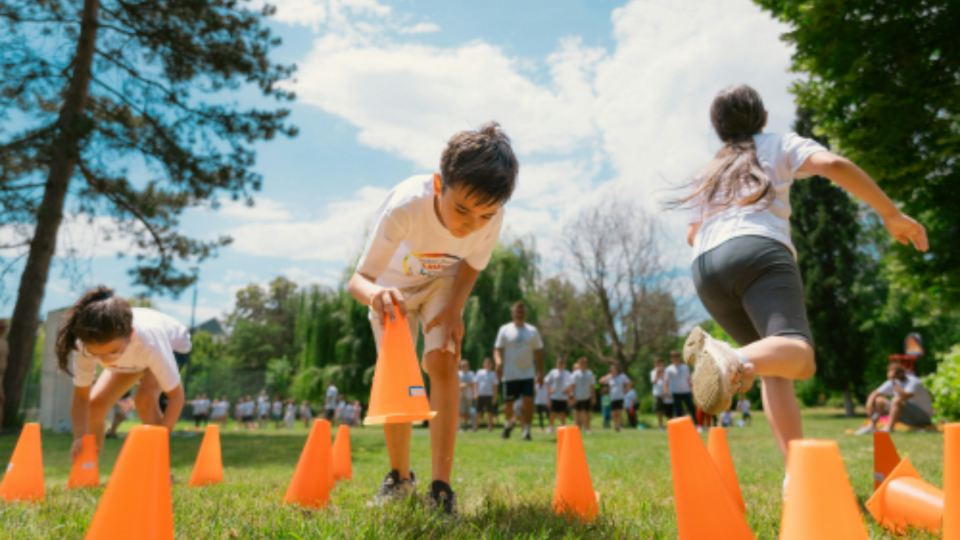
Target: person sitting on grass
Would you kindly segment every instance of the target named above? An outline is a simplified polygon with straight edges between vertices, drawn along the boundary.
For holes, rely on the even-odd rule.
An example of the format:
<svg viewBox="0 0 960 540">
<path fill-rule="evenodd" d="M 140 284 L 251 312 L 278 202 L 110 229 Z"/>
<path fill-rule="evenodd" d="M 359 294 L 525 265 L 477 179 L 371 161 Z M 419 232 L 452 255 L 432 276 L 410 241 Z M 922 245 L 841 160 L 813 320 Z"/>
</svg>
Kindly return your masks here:
<svg viewBox="0 0 960 540">
<path fill-rule="evenodd" d="M 558 357 L 555 364 L 556 367 L 548 373 L 544 381 L 549 389 L 550 395 L 550 427 L 547 433 L 556 431 L 556 420 L 559 416 L 559 422 L 561 426 L 565 426 L 566 418 L 569 410 L 568 403 L 569 387 L 571 383 L 571 374 L 566 368 L 566 361 L 562 358 Z"/>
<path fill-rule="evenodd" d="M 495 371 L 493 362 L 491 358 L 485 358 L 483 364 L 483 368 L 477 371 L 475 377 L 477 385 L 477 394 L 478 398 L 477 413 L 475 420 L 479 420 L 480 416 L 485 416 L 488 431 L 492 431 L 495 422 L 497 401 L 496 397 L 499 380 Z M 474 421 L 473 430 L 477 431 L 477 421 Z"/>
<path fill-rule="evenodd" d="M 310 423 L 313 417 L 311 409 L 308 400 L 303 400 L 299 409 L 300 419 L 304 422 L 304 427 L 308 428 L 310 427 Z"/>
<path fill-rule="evenodd" d="M 580 357 L 576 364 L 576 368 L 571 377 L 571 382 L 569 392 L 575 400 L 575 424 L 586 434 L 591 434 L 590 423 L 593 407 L 596 403 L 596 389 L 595 391 L 596 380 L 592 371 L 588 369 L 587 360 L 585 357 Z"/>
<path fill-rule="evenodd" d="M 689 194 L 675 203 L 690 205 L 687 241 L 693 247 L 691 273 L 698 296 L 711 317 L 741 346 L 737 349 L 694 326 L 683 347 L 684 362 L 694 367 L 692 376 L 694 400 L 709 415 L 728 409 L 737 393 L 748 392 L 756 375 L 763 378 L 762 397 L 771 433 L 786 461 L 791 441 L 803 438 L 802 419 L 793 381 L 813 378 L 816 368 L 813 339 L 806 313 L 803 286 L 790 231 L 790 186 L 795 180 L 817 175 L 828 178 L 874 209 L 894 239 L 925 252 L 929 247 L 924 227 L 899 209 L 865 172 L 849 160 L 832 153 L 816 141 L 791 133 L 763 133 L 768 116 L 758 92 L 746 85 L 734 85 L 717 94 L 710 108 L 711 123 L 724 146 L 694 177 Z"/>
<path fill-rule="evenodd" d="M 908 375 L 900 362 L 889 362 L 887 370 L 887 381 L 870 394 L 866 403 L 867 414 L 870 422 L 858 430 L 857 435 L 871 433 L 877 430 L 877 424 L 882 416 L 889 414 L 887 426 L 882 431 L 894 432 L 898 422 L 910 427 L 923 427 L 931 424 L 934 411 L 931 397 L 919 377 Z"/>
<path fill-rule="evenodd" d="M 611 364 L 609 373 L 599 380 L 599 384 L 605 384 L 609 386 L 609 395 L 611 414 L 615 431 L 620 433 L 622 424 L 622 414 L 624 406 L 624 399 L 626 391 L 631 387 L 631 381 L 626 375 L 620 372 L 620 367 L 616 364 Z"/>
<path fill-rule="evenodd" d="M 458 420 L 459 390 L 457 367 L 464 330 L 462 311 L 480 272 L 487 266 L 498 239 L 503 220 L 503 207 L 514 191 L 519 166 L 508 139 L 496 123 L 488 123 L 476 131 L 457 132 L 448 142 L 441 156 L 439 173 L 407 179 L 391 190 L 378 212 L 366 248 L 348 285 L 349 292 L 361 303 L 370 307 L 371 326 L 379 346 L 385 320 L 397 321 L 397 312 L 405 317 L 415 344 L 418 340 L 421 323 L 425 340 L 422 365 L 431 380 L 430 405 L 437 415 L 429 421 L 433 479 L 429 493 L 430 504 L 447 515 L 457 516 L 456 496 L 450 485 Z M 375 500 L 381 502 L 407 498 L 415 492 L 416 478 L 409 466 L 412 423 L 383 425 L 391 467 Z"/>
<path fill-rule="evenodd" d="M 73 460 L 81 454 L 83 437 L 88 434 L 95 434 L 98 451 L 104 447 L 106 413 L 135 385 L 139 385 L 133 398 L 139 417 L 145 425 L 157 425 L 165 427 L 172 433 L 185 402 L 185 397 L 174 353 L 190 354 L 191 346 L 189 330 L 170 316 L 145 308 L 132 308 L 126 300 L 116 297 L 113 290 L 103 285 L 87 292 L 69 309 L 56 337 L 56 352 L 60 370 L 70 373 L 71 357 L 76 350 L 74 362 L 74 391 L 71 406 L 74 441 L 70 450 Z M 165 413 L 159 409 L 159 395 L 165 391 L 169 400 Z M 96 369 L 99 364 L 104 370 L 96 378 Z"/>
</svg>

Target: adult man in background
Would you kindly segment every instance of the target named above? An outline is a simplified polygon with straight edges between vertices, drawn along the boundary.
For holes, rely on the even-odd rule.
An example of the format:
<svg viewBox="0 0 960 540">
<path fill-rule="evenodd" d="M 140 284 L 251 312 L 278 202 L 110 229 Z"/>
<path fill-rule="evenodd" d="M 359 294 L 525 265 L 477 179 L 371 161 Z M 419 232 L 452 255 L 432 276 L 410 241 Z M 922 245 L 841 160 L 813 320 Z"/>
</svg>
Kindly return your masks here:
<svg viewBox="0 0 960 540">
<path fill-rule="evenodd" d="M 512 322 L 505 324 L 499 329 L 495 344 L 494 356 L 498 378 L 504 383 L 504 410 L 506 418 L 503 438 L 509 438 L 515 423 L 513 404 L 518 398 L 523 403 L 522 412 L 523 440 L 531 440 L 530 430 L 534 407 L 533 401 L 535 380 L 542 383 L 544 374 L 544 365 L 542 353 L 543 343 L 538 330 L 526 322 L 527 308 L 523 302 L 516 302 L 511 309 Z"/>
<path fill-rule="evenodd" d="M 888 380 L 869 395 L 866 406 L 870 424 L 859 429 L 856 434 L 871 433 L 877 429 L 877 423 L 882 416 L 889 413 L 889 423 L 882 431 L 894 432 L 896 423 L 899 422 L 911 427 L 923 427 L 931 424 L 934 412 L 931 397 L 920 379 L 907 373 L 900 362 L 889 362 L 887 373 Z"/>
</svg>

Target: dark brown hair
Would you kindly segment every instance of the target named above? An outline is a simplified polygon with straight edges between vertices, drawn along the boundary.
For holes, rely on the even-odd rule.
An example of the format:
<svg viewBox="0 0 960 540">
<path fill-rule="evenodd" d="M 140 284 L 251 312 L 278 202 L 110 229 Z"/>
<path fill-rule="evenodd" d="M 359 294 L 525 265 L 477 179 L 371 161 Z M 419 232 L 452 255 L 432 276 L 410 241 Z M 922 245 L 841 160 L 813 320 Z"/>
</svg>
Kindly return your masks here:
<svg viewBox="0 0 960 540">
<path fill-rule="evenodd" d="M 774 192 L 771 182 L 760 165 L 753 136 L 761 132 L 767 120 L 767 114 L 760 96 L 752 87 L 742 84 L 729 87 L 717 94 L 711 106 L 710 115 L 715 132 L 725 145 L 708 165 L 702 169 L 693 183 L 696 188 L 691 195 L 669 203 L 675 207 L 696 200 L 702 205 L 716 206 L 718 211 L 734 206 L 747 206 L 772 199 Z M 755 187 L 745 196 L 741 196 L 742 189 L 748 186 Z"/>
<path fill-rule="evenodd" d="M 513 152 L 509 138 L 500 128 L 498 122 L 488 122 L 475 131 L 461 131 L 452 136 L 442 154 L 440 166 L 443 189 L 465 187 L 467 197 L 475 197 L 479 205 L 486 206 L 494 203 L 505 204 L 511 197 L 516 185 L 516 179 L 519 169 L 519 163 Z"/>
<path fill-rule="evenodd" d="M 77 349 L 77 342 L 99 344 L 109 342 L 120 337 L 129 336 L 132 331 L 133 316 L 130 304 L 126 300 L 116 297 L 113 290 L 104 286 L 100 286 L 87 292 L 69 309 L 57 335 L 56 350 L 60 370 L 71 373 L 69 367 L 69 355 Z"/>
</svg>

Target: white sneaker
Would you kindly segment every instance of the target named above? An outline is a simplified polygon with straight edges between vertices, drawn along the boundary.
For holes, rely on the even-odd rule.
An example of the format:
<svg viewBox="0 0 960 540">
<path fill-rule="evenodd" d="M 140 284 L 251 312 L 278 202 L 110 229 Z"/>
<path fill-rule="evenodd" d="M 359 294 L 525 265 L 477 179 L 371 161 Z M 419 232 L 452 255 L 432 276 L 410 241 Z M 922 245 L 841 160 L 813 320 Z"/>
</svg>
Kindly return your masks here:
<svg viewBox="0 0 960 540">
<path fill-rule="evenodd" d="M 727 343 L 714 339 L 697 325 L 690 333 L 684 345 L 683 360 L 694 368 L 692 376 L 694 400 L 699 408 L 708 414 L 717 415 L 730 408 L 735 395 L 749 390 L 754 379 L 743 374 L 744 366 L 736 352 Z"/>
<path fill-rule="evenodd" d="M 875 430 L 870 424 L 863 426 L 857 430 L 855 431 L 855 435 L 859 435 L 872 434 Z"/>
</svg>

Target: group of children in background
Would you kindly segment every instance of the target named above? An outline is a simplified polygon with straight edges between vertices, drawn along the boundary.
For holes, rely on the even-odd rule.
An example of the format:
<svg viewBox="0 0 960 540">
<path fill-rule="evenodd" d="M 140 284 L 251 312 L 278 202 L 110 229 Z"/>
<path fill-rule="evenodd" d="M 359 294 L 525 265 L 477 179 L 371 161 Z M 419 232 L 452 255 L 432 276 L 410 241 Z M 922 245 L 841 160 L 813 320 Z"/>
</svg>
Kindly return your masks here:
<svg viewBox="0 0 960 540">
<path fill-rule="evenodd" d="M 264 390 L 262 391 L 255 402 L 251 396 L 240 397 L 234 408 L 234 417 L 238 424 L 235 429 L 245 428 L 249 430 L 264 429 L 272 419 L 275 429 L 280 429 L 282 425 L 288 429 L 293 429 L 298 418 L 308 429 L 314 416 L 307 400 L 303 400 L 298 408 L 294 399 L 281 400 L 278 395 L 271 401 Z M 230 402 L 226 396 L 210 401 L 206 394 L 199 394 L 189 403 L 193 408 L 193 417 L 196 428 L 211 422 L 226 427 L 229 420 Z M 341 400 L 337 407 L 335 418 L 342 424 L 353 426 L 359 423 L 359 402 L 347 404 Z"/>
</svg>

